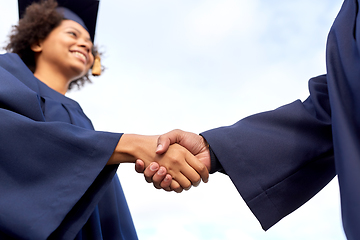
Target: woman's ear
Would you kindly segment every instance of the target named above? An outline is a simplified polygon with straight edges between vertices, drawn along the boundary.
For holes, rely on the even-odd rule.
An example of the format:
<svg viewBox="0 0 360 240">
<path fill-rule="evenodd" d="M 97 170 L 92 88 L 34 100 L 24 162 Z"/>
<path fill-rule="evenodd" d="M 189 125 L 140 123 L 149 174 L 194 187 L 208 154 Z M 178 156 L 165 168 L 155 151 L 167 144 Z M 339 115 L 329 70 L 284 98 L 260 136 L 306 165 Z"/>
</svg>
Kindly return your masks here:
<svg viewBox="0 0 360 240">
<path fill-rule="evenodd" d="M 37 42 L 31 45 L 31 50 L 36 53 L 38 53 L 42 51 L 42 46 L 41 42 Z"/>
</svg>

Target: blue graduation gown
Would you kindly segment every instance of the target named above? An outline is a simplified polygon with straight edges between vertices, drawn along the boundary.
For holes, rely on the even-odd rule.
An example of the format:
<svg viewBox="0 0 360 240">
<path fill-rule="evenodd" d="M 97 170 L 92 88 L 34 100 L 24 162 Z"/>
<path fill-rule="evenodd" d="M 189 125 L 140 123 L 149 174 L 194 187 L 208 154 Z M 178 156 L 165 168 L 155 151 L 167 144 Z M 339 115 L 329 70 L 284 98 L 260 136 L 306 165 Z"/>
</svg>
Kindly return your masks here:
<svg viewBox="0 0 360 240">
<path fill-rule="evenodd" d="M 207 140 L 226 173 L 230 176 L 238 190 L 264 229 L 268 229 L 279 220 L 299 207 L 317 193 L 337 174 L 339 181 L 343 224 L 347 239 L 360 239 L 360 187 L 360 35 L 360 23 L 358 18 L 359 4 L 358 0 L 345 0 L 328 36 L 326 56 L 327 74 L 314 78 L 309 81 L 310 96 L 305 102 L 297 101 L 269 112 L 257 114 L 244 119 L 231 126 L 210 130 L 202 134 Z"/>
<path fill-rule="evenodd" d="M 0 215 L 0 239 L 137 239 L 131 216 L 120 184 L 116 174 L 117 166 L 105 166 L 120 138 L 122 134 L 94 131 L 91 122 L 85 115 L 79 105 L 74 101 L 49 88 L 36 78 L 17 55 L 9 53 L 0 56 Z"/>
</svg>

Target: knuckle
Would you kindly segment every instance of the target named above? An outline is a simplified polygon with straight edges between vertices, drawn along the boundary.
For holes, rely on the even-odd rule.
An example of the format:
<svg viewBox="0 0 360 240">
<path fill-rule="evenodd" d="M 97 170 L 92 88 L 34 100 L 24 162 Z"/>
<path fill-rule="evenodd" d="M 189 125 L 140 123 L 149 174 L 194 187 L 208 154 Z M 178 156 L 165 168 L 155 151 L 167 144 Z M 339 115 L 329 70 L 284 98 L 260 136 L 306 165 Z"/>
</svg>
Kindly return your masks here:
<svg viewBox="0 0 360 240">
<path fill-rule="evenodd" d="M 177 165 L 179 165 L 181 162 L 178 157 L 176 157 L 172 159 L 172 164 Z"/>
<path fill-rule="evenodd" d="M 203 164 L 201 164 L 200 167 L 200 171 L 203 172 L 207 171 L 207 169 L 205 165 Z"/>
</svg>

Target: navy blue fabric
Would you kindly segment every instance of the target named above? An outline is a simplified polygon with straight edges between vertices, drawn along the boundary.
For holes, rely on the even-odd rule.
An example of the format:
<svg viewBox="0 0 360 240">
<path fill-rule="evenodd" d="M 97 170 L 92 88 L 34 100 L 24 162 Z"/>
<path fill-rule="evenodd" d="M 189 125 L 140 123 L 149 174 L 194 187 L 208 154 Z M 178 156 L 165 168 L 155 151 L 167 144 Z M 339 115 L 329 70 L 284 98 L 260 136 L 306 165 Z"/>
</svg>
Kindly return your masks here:
<svg viewBox="0 0 360 240">
<path fill-rule="evenodd" d="M 0 210 L 0 239 L 137 239 L 136 234 L 126 201 L 116 174 L 117 166 L 105 166 L 122 134 L 94 131 L 91 122 L 85 115 L 79 105 L 74 101 L 49 88 L 35 77 L 16 54 L 0 55 Z"/>
<path fill-rule="evenodd" d="M 210 130 L 202 134 L 206 139 L 226 172 L 232 180 L 240 193 L 262 225 L 265 230 L 303 204 L 320 190 L 337 174 L 339 179 L 343 224 L 347 239 L 360 239 L 360 229 L 358 225 L 360 221 L 360 73 L 360 27 L 358 15 L 359 9 L 359 4 L 357 0 L 345 0 L 328 36 L 326 58 L 327 74 L 309 80 L 310 97 L 304 102 L 297 101 L 269 112 L 262 113 L 248 117 L 231 126 Z"/>
<path fill-rule="evenodd" d="M 360 230 L 359 226 L 360 218 L 360 191 L 359 187 L 360 181 L 360 57 L 359 53 L 360 47 L 360 28 L 358 15 L 359 7 L 358 1 L 352 0 L 346 0 L 342 8 L 337 17 L 329 34 L 327 48 L 327 67 L 330 102 L 332 114 L 332 125 L 334 140 L 334 150 L 340 189 L 342 213 L 343 224 L 346 235 L 349 239 L 360 239 Z"/>
<path fill-rule="evenodd" d="M 58 7 L 57 6 L 56 11 L 63 15 L 64 19 L 72 20 L 78 23 L 85 29 L 88 31 L 87 27 L 84 22 L 79 16 L 69 9 L 67 8 L 62 7 Z"/>
<path fill-rule="evenodd" d="M 330 110 L 328 104 L 324 103 L 322 98 L 327 96 L 326 75 L 310 79 L 309 84 L 311 93 L 310 97 L 303 103 L 299 100 L 271 111 L 258 114 L 243 119 L 231 126 L 218 128 L 201 133 L 207 140 L 227 175 L 228 174 L 243 198 L 260 222 L 264 229 L 268 229 L 282 218 L 296 209 L 308 200 L 327 184 L 335 175 L 335 167 L 333 157 L 333 148 L 331 128 Z"/>
</svg>

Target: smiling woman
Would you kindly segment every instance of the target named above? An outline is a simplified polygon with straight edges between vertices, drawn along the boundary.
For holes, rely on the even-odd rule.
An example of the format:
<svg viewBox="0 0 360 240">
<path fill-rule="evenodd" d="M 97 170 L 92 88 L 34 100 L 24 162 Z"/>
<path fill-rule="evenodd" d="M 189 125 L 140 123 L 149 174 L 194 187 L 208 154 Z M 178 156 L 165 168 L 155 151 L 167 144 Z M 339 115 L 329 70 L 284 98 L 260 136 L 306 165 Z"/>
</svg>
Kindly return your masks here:
<svg viewBox="0 0 360 240">
<path fill-rule="evenodd" d="M 179 145 L 175 146 L 164 155 L 155 155 L 157 136 L 149 136 L 95 131 L 91 122 L 84 113 L 78 103 L 64 96 L 71 83 L 88 79 L 87 75 L 94 61 L 94 49 L 93 44 L 98 4 L 97 0 L 60 1 L 58 6 L 54 0 L 44 0 L 39 2 L 28 0 L 19 0 L 20 12 L 27 7 L 23 17 L 13 31 L 6 49 L 11 53 L 0 55 L 0 189 L 2 196 L 0 200 L 0 239 L 138 239 L 132 220 L 116 171 L 119 163 L 134 163 L 138 159 L 144 159 L 146 167 L 155 161 L 160 164 L 164 177 L 166 170 L 171 174 L 167 175 L 170 190 L 180 192 L 203 179 L 207 182 L 208 172 L 206 167 L 184 148 Z"/>
<path fill-rule="evenodd" d="M 17 53 L 32 72 L 35 72 L 36 61 L 35 54 L 38 55 L 39 51 L 41 52 L 41 48 L 35 48 L 50 37 L 52 30 L 60 25 L 64 26 L 64 24 L 75 25 L 75 29 L 68 29 L 67 35 L 73 34 L 75 38 L 82 33 L 87 35 L 88 40 L 85 41 L 91 44 L 90 53 L 94 56 L 98 55 L 96 47 L 93 47 L 88 31 L 82 26 L 76 22 L 72 21 L 63 21 L 63 17 L 59 11 L 55 11 L 56 2 L 50 1 L 46 1 L 41 5 L 35 4 L 28 8 L 26 14 L 19 22 L 19 25 L 15 26 L 11 35 L 9 44 L 4 48 L 9 52 Z M 85 73 L 72 80 L 68 84 L 68 89 L 72 89 L 75 86 L 81 87 L 87 82 L 91 82 L 88 72 L 87 70 Z M 56 49 L 50 49 L 51 53 Z"/>
</svg>

